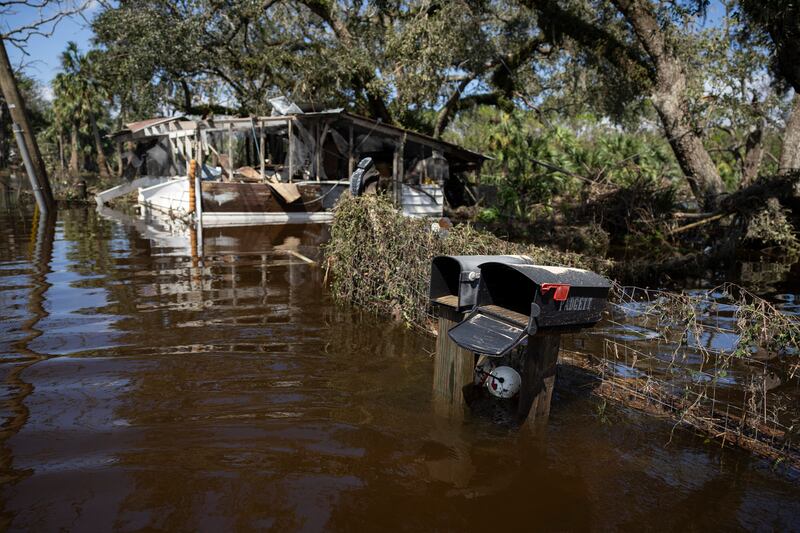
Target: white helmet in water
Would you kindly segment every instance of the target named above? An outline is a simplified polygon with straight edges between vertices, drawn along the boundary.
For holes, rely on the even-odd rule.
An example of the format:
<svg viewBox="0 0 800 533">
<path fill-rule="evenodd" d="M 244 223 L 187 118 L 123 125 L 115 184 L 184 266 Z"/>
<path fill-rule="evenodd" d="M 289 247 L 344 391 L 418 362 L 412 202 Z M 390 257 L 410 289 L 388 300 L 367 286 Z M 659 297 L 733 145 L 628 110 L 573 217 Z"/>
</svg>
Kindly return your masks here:
<svg viewBox="0 0 800 533">
<path fill-rule="evenodd" d="M 499 366 L 492 370 L 486 380 L 485 384 L 490 393 L 495 397 L 507 399 L 511 398 L 519 392 L 521 384 L 521 376 L 516 370 L 508 366 Z"/>
</svg>

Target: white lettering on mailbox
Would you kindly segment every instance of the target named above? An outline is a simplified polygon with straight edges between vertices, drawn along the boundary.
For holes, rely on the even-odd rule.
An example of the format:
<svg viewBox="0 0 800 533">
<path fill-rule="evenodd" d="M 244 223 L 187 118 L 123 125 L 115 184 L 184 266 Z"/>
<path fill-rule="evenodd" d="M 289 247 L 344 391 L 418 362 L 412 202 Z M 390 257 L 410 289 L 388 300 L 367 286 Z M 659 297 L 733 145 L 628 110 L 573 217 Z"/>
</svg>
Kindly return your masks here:
<svg viewBox="0 0 800 533">
<path fill-rule="evenodd" d="M 586 311 L 590 309 L 592 298 L 586 297 L 572 297 L 563 302 L 562 301 L 561 310 L 566 311 Z"/>
</svg>

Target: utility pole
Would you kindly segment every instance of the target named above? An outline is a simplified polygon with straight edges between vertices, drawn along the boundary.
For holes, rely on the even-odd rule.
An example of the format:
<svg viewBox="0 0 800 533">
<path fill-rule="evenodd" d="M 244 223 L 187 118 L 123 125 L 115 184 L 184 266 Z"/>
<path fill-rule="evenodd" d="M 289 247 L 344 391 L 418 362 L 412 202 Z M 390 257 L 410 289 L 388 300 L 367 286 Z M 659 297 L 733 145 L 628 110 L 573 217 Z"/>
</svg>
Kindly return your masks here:
<svg viewBox="0 0 800 533">
<path fill-rule="evenodd" d="M 29 153 L 27 151 L 21 128 L 15 123 L 14 123 L 12 127 L 20 150 L 20 154 L 23 160 L 24 166 L 29 177 L 31 185 L 37 204 L 43 216 L 49 212 L 49 207 L 47 203 L 44 199 L 43 193 L 36 179 L 36 176 Z"/>
<path fill-rule="evenodd" d="M 21 137 L 27 146 L 19 146 L 21 154 L 28 153 L 31 160 L 31 166 L 36 175 L 31 177 L 38 185 L 47 206 L 55 209 L 55 204 L 47 173 L 46 168 L 28 118 L 24 102 L 18 88 L 5 47 L 4 41 L 0 36 L 0 86 L 13 122 L 21 129 Z"/>
</svg>

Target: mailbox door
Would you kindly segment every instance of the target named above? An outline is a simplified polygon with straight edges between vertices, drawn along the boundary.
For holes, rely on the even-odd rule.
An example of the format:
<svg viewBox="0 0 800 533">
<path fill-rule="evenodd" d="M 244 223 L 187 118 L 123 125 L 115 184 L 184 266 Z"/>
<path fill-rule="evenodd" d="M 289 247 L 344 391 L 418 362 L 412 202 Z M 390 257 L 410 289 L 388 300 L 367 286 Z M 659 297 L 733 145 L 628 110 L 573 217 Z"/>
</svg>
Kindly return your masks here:
<svg viewBox="0 0 800 533">
<path fill-rule="evenodd" d="M 448 334 L 455 343 L 466 350 L 491 356 L 502 356 L 511 350 L 527 337 L 527 325 L 491 313 L 478 307 L 464 320 L 449 330 Z"/>
</svg>

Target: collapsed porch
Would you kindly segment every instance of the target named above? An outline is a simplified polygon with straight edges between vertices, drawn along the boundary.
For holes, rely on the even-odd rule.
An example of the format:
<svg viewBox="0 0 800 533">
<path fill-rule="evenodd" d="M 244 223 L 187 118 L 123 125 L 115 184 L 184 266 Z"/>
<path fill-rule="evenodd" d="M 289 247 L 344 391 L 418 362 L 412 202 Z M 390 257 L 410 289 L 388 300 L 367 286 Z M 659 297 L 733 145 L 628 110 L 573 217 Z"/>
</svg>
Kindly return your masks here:
<svg viewBox="0 0 800 533">
<path fill-rule="evenodd" d="M 203 178 L 244 182 L 346 181 L 361 158 L 372 157 L 386 191 L 390 191 L 396 203 L 400 204 L 401 183 L 414 188 L 427 184 L 443 186 L 448 204 L 464 204 L 466 177 L 471 173 L 478 179 L 485 156 L 446 142 L 415 132 L 337 109 L 318 112 L 296 112 L 275 116 L 236 118 L 210 118 L 192 120 L 181 117 L 154 119 L 129 124 L 113 136 L 114 141 L 127 144 L 128 150 L 124 155 L 127 176 L 186 176 L 190 159 L 202 160 Z"/>
</svg>

